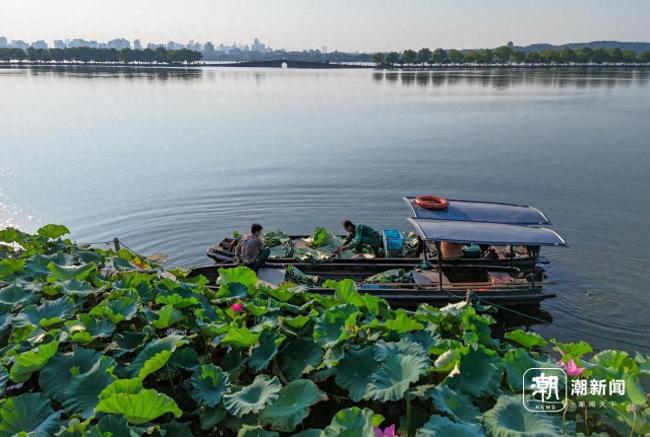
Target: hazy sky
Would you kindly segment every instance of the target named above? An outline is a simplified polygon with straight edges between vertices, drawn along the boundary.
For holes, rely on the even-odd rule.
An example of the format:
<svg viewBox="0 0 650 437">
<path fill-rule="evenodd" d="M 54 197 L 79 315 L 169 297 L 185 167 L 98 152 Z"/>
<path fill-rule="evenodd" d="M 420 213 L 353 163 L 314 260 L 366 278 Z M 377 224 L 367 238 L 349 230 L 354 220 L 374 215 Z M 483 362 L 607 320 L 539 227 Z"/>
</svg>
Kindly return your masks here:
<svg viewBox="0 0 650 437">
<path fill-rule="evenodd" d="M 321 0 L 63 0 L 0 0 L 0 35 L 30 41 L 41 39 L 48 41 L 75 37 L 103 41 L 117 37 L 138 38 L 145 42 L 187 41 L 191 39 L 217 43 L 250 42 L 255 36 L 275 48 L 300 49 L 327 46 L 329 50 L 380 50 L 428 47 L 462 48 L 493 47 L 511 40 L 518 45 L 540 42 L 559 43 L 608 39 L 631 41 L 650 41 L 650 0 Z"/>
</svg>

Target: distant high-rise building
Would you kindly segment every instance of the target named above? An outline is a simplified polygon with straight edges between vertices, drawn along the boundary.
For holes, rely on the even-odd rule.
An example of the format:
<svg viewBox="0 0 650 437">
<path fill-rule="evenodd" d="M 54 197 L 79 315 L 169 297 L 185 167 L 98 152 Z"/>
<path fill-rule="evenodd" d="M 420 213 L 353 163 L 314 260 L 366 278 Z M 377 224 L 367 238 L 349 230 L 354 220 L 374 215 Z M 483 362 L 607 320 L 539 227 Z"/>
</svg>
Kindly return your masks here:
<svg viewBox="0 0 650 437">
<path fill-rule="evenodd" d="M 89 41 L 82 39 L 77 38 L 69 41 L 67 45 L 70 48 L 76 48 L 83 47 L 96 48 L 99 46 L 98 45 L 97 41 Z"/>
<path fill-rule="evenodd" d="M 68 46 L 67 45 L 63 40 L 54 40 L 53 45 L 54 48 L 57 49 L 64 49 Z"/>
<path fill-rule="evenodd" d="M 48 48 L 48 47 L 47 43 L 43 40 L 37 40 L 39 41 L 35 41 L 32 43 L 32 47 L 36 49 L 43 49 L 47 50 Z"/>
<path fill-rule="evenodd" d="M 6 37 L 0 36 L 0 48 L 7 48 L 8 46 L 8 41 Z"/>
<path fill-rule="evenodd" d="M 131 46 L 130 42 L 128 40 L 121 38 L 117 38 L 119 39 L 115 39 L 108 41 L 107 46 L 108 48 L 120 50 L 127 48 L 130 48 Z"/>
<path fill-rule="evenodd" d="M 179 50 L 185 48 L 185 46 L 184 45 L 173 41 L 169 41 L 166 45 L 166 48 L 169 50 Z"/>
<path fill-rule="evenodd" d="M 133 49 L 136 50 L 142 50 L 142 44 L 140 40 L 141 39 L 135 39 L 133 42 Z"/>
<path fill-rule="evenodd" d="M 157 43 L 148 43 L 147 45 L 147 49 L 155 50 L 156 49 L 160 47 L 165 47 L 165 44 Z"/>
<path fill-rule="evenodd" d="M 12 40 L 10 44 L 9 45 L 10 48 L 22 49 L 25 50 L 29 47 L 29 44 L 22 40 Z"/>
<path fill-rule="evenodd" d="M 204 51 L 208 51 L 208 52 L 216 50 L 215 49 L 215 47 L 212 42 L 209 41 L 204 44 Z"/>
<path fill-rule="evenodd" d="M 250 50 L 253 52 L 265 52 L 266 48 L 265 44 L 261 43 L 258 39 L 259 38 L 255 38 L 251 46 Z"/>
</svg>

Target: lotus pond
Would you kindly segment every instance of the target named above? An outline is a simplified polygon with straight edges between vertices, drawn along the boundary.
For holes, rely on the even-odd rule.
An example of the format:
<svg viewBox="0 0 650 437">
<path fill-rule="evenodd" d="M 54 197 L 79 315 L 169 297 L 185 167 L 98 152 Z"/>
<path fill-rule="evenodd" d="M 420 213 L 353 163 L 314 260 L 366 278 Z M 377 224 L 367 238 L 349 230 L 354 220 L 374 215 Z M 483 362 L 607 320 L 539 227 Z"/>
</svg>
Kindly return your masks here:
<svg viewBox="0 0 650 437">
<path fill-rule="evenodd" d="M 209 287 L 204 277 L 189 278 L 184 270 L 163 268 L 131 252 L 94 249 L 65 240 L 66 227 L 48 224 L 32 235 L 10 228 L 0 231 L 0 435 L 72 436 L 201 435 L 230 436 L 465 436 L 641 435 L 650 433 L 650 410 L 646 388 L 650 371 L 649 357 L 616 350 L 595 351 L 585 342 L 559 343 L 516 328 L 500 339 L 492 337 L 492 310 L 463 303 L 439 309 L 423 305 L 412 311 L 390 308 L 386 301 L 358 292 L 353 281 L 327 282 L 337 293 L 325 298 L 290 283 L 274 289 L 258 283 L 254 272 L 244 267 L 222 270 L 219 287 Z M 523 408 L 523 374 L 529 367 L 564 367 L 571 379 L 584 378 L 625 381 L 625 393 L 612 396 L 589 395 L 585 408 L 571 395 L 562 413 L 530 412 Z"/>
</svg>

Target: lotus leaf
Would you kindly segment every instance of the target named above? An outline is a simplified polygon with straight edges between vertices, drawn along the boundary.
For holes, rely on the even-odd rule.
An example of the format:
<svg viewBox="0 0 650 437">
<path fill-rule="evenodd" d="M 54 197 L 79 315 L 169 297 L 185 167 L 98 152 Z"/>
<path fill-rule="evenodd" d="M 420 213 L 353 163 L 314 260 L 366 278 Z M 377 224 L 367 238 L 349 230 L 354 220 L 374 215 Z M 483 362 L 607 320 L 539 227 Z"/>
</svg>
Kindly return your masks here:
<svg viewBox="0 0 650 437">
<path fill-rule="evenodd" d="M 179 347 L 187 343 L 187 339 L 181 335 L 173 334 L 163 338 L 150 341 L 136 357 L 128 369 L 128 375 L 135 376 L 139 374 L 145 369 L 144 373 L 148 374 L 162 367 L 167 361 L 171 357 L 171 353 Z M 164 351 L 167 351 L 168 353 L 159 354 Z"/>
<path fill-rule="evenodd" d="M 478 407 L 474 405 L 470 397 L 462 393 L 456 391 L 443 384 L 436 387 L 429 393 L 434 406 L 439 411 L 446 414 L 457 422 L 466 422 L 470 423 L 477 422 L 481 413 Z"/>
<path fill-rule="evenodd" d="M 261 416 L 261 420 L 271 424 L 273 429 L 280 431 L 291 432 L 309 415 L 309 408 L 318 402 L 328 399 L 325 393 L 318 389 L 315 383 L 310 380 L 300 379 L 291 382 L 279 391 L 277 399 L 265 408 Z"/>
<path fill-rule="evenodd" d="M 118 394 L 122 393 L 127 394 L 135 394 L 143 389 L 143 380 L 140 378 L 132 378 L 128 379 L 119 379 L 114 381 L 102 390 L 99 395 L 99 399 L 106 399 Z"/>
<path fill-rule="evenodd" d="M 248 348 L 254 345 L 258 340 L 261 334 L 257 332 L 252 332 L 246 327 L 239 327 L 232 325 L 228 330 L 225 336 L 221 340 L 221 344 L 232 346 L 240 348 Z"/>
<path fill-rule="evenodd" d="M 64 281 L 73 280 L 81 281 L 87 278 L 92 273 L 95 271 L 96 267 L 95 263 L 89 263 L 78 266 L 61 266 L 51 261 L 47 266 L 50 273 L 48 277 L 48 282 Z"/>
<path fill-rule="evenodd" d="M 452 377 L 448 377 L 448 383 L 451 388 L 458 389 L 472 396 L 476 397 L 494 395 L 498 390 L 500 385 L 502 373 L 502 368 L 497 355 L 486 353 L 486 349 L 481 346 L 476 350 L 470 350 L 467 354 L 462 356 L 459 363 L 459 368 L 460 372 Z"/>
<path fill-rule="evenodd" d="M 494 407 L 483 414 L 483 422 L 487 434 L 500 437 L 519 437 L 523 435 L 539 437 L 554 437 L 561 434 L 560 419 L 558 415 L 536 412 L 530 412 L 523 408 L 522 396 L 511 396 L 503 395 L 498 398 Z"/>
<path fill-rule="evenodd" d="M 362 409 L 358 407 L 353 407 L 338 411 L 332 421 L 321 433 L 322 437 L 375 437 L 373 426 L 377 425 L 373 411 L 366 408 Z"/>
<path fill-rule="evenodd" d="M 164 306 L 158 310 L 158 318 L 150 324 L 158 329 L 162 329 L 167 328 L 172 325 L 183 319 L 183 313 L 172 305 L 170 304 Z"/>
<path fill-rule="evenodd" d="M 70 318 L 74 315 L 75 307 L 74 303 L 69 297 L 62 297 L 56 300 L 47 300 L 38 306 L 32 305 L 25 307 L 23 311 L 14 319 L 15 325 L 21 327 L 30 324 L 40 327 L 48 328 L 65 320 Z"/>
<path fill-rule="evenodd" d="M 378 364 L 375 360 L 373 352 L 373 348 L 369 347 L 357 351 L 351 350 L 345 353 L 345 356 L 337 368 L 335 380 L 338 385 L 348 391 L 351 399 L 356 402 L 362 400 L 365 395 L 372 376 L 377 370 Z"/>
<path fill-rule="evenodd" d="M 237 437 L 279 437 L 279 433 L 265 430 L 262 427 L 258 426 L 243 425 L 237 434 Z"/>
<path fill-rule="evenodd" d="M 63 225 L 47 224 L 37 230 L 37 234 L 43 237 L 50 239 L 56 239 L 62 236 L 70 233 L 69 229 Z"/>
<path fill-rule="evenodd" d="M 332 347 L 341 341 L 349 337 L 346 329 L 356 326 L 356 322 L 359 312 L 357 308 L 349 304 L 344 304 L 333 307 L 325 311 L 318 319 L 314 328 L 314 338 L 323 348 Z"/>
<path fill-rule="evenodd" d="M 13 365 L 10 371 L 10 379 L 15 382 L 24 382 L 28 380 L 32 373 L 36 372 L 43 368 L 52 357 L 56 354 L 59 344 L 56 340 L 46 344 L 43 344 L 29 351 L 21 353 L 16 357 Z"/>
<path fill-rule="evenodd" d="M 9 258 L 0 260 L 0 279 L 7 279 L 11 278 L 15 275 L 24 271 L 26 261 L 22 259 Z"/>
<path fill-rule="evenodd" d="M 277 377 L 270 378 L 268 375 L 257 375 L 254 380 L 250 385 L 243 387 L 236 391 L 223 396 L 225 408 L 231 413 L 239 418 L 246 414 L 251 413 L 257 414 L 270 402 L 276 400 L 282 387 Z"/>
<path fill-rule="evenodd" d="M 509 350 L 504 356 L 501 361 L 503 363 L 506 374 L 506 379 L 511 388 L 516 392 L 521 392 L 523 388 L 523 376 L 526 371 L 531 368 L 535 368 L 556 367 L 557 365 L 551 361 L 541 361 L 537 360 L 524 350 L 519 348 L 517 349 Z"/>
<path fill-rule="evenodd" d="M 149 422 L 167 413 L 172 413 L 176 418 L 181 417 L 182 412 L 172 398 L 153 389 L 143 389 L 134 394 L 128 393 L 116 393 L 101 400 L 96 407 L 96 411 L 111 414 L 116 414 L 123 415 L 130 423 L 138 425 Z"/>
<path fill-rule="evenodd" d="M 281 351 L 278 357 L 278 364 L 283 375 L 289 380 L 293 380 L 298 378 L 305 373 L 310 371 L 320 363 L 323 353 L 320 347 L 311 340 L 304 338 L 297 338 L 288 341 L 286 345 Z"/>
<path fill-rule="evenodd" d="M 191 382 L 193 388 L 191 394 L 192 398 L 198 403 L 202 403 L 209 407 L 214 407 L 220 402 L 223 395 L 227 390 L 229 386 L 229 378 L 220 368 L 212 364 L 206 364 L 199 367 L 192 375 Z"/>
<path fill-rule="evenodd" d="M 402 399 L 411 384 L 415 382 L 427 371 L 429 364 L 428 358 L 416 355 L 403 355 L 400 354 L 387 357 L 382 363 L 378 369 L 372 376 L 365 396 L 370 399 L 382 401 L 396 401 Z"/>
<path fill-rule="evenodd" d="M 462 422 L 454 422 L 444 416 L 433 415 L 425 425 L 416 431 L 416 437 L 444 437 L 448 436 L 461 437 L 475 437 L 486 436 L 478 425 Z"/>
<path fill-rule="evenodd" d="M 28 433 L 37 437 L 47 437 L 53 435 L 60 427 L 60 419 L 61 411 L 54 412 L 49 399 L 41 393 L 26 393 L 17 396 L 8 398 L 0 401 L 0 437 L 8 437 L 16 435 L 20 433 Z"/>
<path fill-rule="evenodd" d="M 14 282 L 14 283 L 4 288 L 0 289 L 0 304 L 5 304 L 10 306 L 17 305 L 27 305 L 39 301 L 39 296 L 32 287 L 26 286 L 19 282 Z"/>
<path fill-rule="evenodd" d="M 522 330 L 523 329 L 516 329 L 506 333 L 504 337 L 528 349 L 535 347 L 544 347 L 547 343 L 542 336 L 536 333 Z"/>
<path fill-rule="evenodd" d="M 279 335 L 270 331 L 264 331 L 260 338 L 260 345 L 254 349 L 248 362 L 248 364 L 253 371 L 258 372 L 265 369 L 278 352 L 278 346 L 284 341 L 285 337 L 284 335 Z"/>
<path fill-rule="evenodd" d="M 107 338 L 112 336 L 115 326 L 110 320 L 102 318 L 97 318 L 93 317 L 88 314 L 80 314 L 77 321 L 70 321 L 66 323 L 66 328 L 70 335 L 71 340 L 77 343 L 87 344 L 98 338 Z"/>
</svg>

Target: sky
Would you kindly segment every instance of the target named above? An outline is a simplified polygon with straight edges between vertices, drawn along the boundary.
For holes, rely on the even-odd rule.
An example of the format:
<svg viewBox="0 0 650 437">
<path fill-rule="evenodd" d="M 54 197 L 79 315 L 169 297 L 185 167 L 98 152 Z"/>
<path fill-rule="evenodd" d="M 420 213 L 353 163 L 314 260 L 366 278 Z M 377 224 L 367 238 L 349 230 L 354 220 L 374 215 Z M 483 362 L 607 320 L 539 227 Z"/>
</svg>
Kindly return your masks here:
<svg viewBox="0 0 650 437">
<path fill-rule="evenodd" d="M 544 41 L 556 44 L 597 40 L 650 41 L 650 0 L 257 0 L 0 0 L 0 36 L 28 41 L 80 38 L 102 41 L 122 37 L 132 40 L 137 38 L 144 42 L 194 41 L 220 43 L 249 43 L 256 37 L 274 48 L 298 49 L 311 48 L 351 51 L 378 51 L 425 47 L 462 48 L 496 47 L 512 40 L 517 46 Z"/>
</svg>

